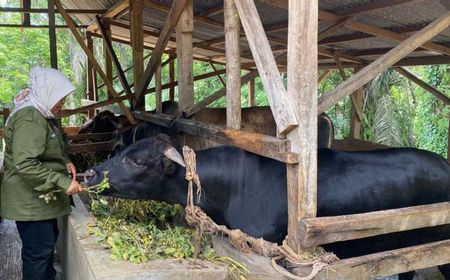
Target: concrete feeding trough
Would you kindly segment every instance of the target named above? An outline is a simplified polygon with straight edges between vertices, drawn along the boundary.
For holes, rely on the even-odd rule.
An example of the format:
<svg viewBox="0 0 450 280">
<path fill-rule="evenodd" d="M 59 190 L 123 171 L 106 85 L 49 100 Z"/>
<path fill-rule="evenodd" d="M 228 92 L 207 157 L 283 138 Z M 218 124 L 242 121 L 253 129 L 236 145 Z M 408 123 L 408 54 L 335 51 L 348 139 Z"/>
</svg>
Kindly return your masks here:
<svg viewBox="0 0 450 280">
<path fill-rule="evenodd" d="M 119 280 L 139 280 L 143 279 L 158 280 L 166 279 L 175 280 L 197 279 L 200 280 L 223 280 L 230 279 L 227 266 L 212 263 L 207 261 L 199 260 L 179 260 L 173 259 L 149 261 L 141 264 L 134 264 L 130 262 L 112 260 L 108 251 L 104 248 L 96 241 L 95 237 L 87 233 L 88 224 L 93 223 L 93 218 L 86 208 L 81 200 L 78 196 L 74 196 L 74 201 L 77 208 L 73 208 L 72 214 L 59 220 L 60 238 L 58 242 L 57 247 L 66 280 L 92 280 L 96 279 Z"/>
</svg>

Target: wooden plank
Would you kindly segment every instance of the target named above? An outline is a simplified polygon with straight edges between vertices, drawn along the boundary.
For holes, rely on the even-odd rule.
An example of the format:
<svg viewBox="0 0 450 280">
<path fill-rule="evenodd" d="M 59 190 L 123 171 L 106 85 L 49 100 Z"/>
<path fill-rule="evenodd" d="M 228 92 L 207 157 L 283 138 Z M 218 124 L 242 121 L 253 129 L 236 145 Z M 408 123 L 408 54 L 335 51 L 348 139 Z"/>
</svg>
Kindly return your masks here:
<svg viewBox="0 0 450 280">
<path fill-rule="evenodd" d="M 175 80 L 175 60 L 172 60 L 169 64 L 169 83 L 173 83 Z M 170 101 L 174 101 L 175 99 L 175 86 L 171 86 L 169 92 L 169 99 Z M 173 54 L 170 56 L 175 57 L 177 56 Z"/>
<path fill-rule="evenodd" d="M 203 100 L 192 106 L 187 108 L 184 112 L 185 117 L 189 117 L 193 115 L 213 102 L 222 97 L 226 95 L 226 89 L 225 87 L 208 96 L 203 99 Z M 241 84 L 244 84 L 248 82 L 258 76 L 258 70 L 254 70 L 244 75 L 241 79 Z"/>
<path fill-rule="evenodd" d="M 255 106 L 255 79 L 251 79 L 247 84 L 248 84 L 248 107 L 252 107 Z"/>
<path fill-rule="evenodd" d="M 271 51 L 270 45 L 264 30 L 254 2 L 251 0 L 235 0 L 236 6 L 251 50 L 258 69 L 259 69 L 261 79 L 268 97 L 269 102 L 277 125 L 278 132 L 282 134 L 286 134 L 296 127 L 298 123 L 296 116 L 292 108 L 274 57 Z"/>
<path fill-rule="evenodd" d="M 70 17 L 64 10 L 59 0 L 54 0 L 57 7 L 60 13 L 63 17 L 72 32 L 72 33 L 79 44 L 86 54 L 88 58 L 92 62 L 94 67 L 105 83 L 108 89 L 110 90 L 114 97 L 118 97 L 118 95 L 114 89 L 110 80 L 107 79 L 106 76 L 101 67 L 97 62 L 93 54 L 87 47 L 82 38 L 80 34 L 76 29 L 73 21 Z M 130 111 L 122 102 L 119 102 L 119 105 L 122 111 L 126 116 L 130 123 L 136 124 L 135 120 Z"/>
<path fill-rule="evenodd" d="M 240 26 L 239 15 L 235 5 L 234 0 L 224 0 L 224 17 L 225 39 L 226 67 L 226 97 L 227 101 L 226 110 L 226 121 L 227 127 L 234 129 L 240 129 L 241 125 L 241 78 L 240 71 L 241 73 L 240 63 L 240 41 L 239 43 L 240 35 Z"/>
<path fill-rule="evenodd" d="M 334 149 L 342 151 L 369 151 L 377 149 L 381 149 L 392 148 L 392 147 L 376 143 L 369 142 L 358 139 L 351 138 L 347 138 L 349 139 L 341 140 L 335 139 L 332 144 L 331 148 Z"/>
<path fill-rule="evenodd" d="M 348 21 L 352 19 L 348 18 L 346 19 L 342 19 L 340 20 L 336 23 L 318 34 L 318 40 L 319 42 L 324 39 L 330 35 L 335 34 L 335 33 L 337 30 L 342 28 L 347 22 Z"/>
<path fill-rule="evenodd" d="M 446 105 L 450 105 L 450 98 L 448 97 L 443 93 L 425 82 L 417 77 L 413 74 L 405 69 L 401 67 L 394 68 L 397 72 L 412 81 L 425 90 L 432 94 L 437 98 L 444 102 Z"/>
<path fill-rule="evenodd" d="M 118 2 L 110 8 L 107 12 L 103 14 L 103 18 L 107 19 L 111 19 L 116 17 L 123 13 L 124 11 L 128 9 L 130 5 L 129 0 L 121 0 Z"/>
<path fill-rule="evenodd" d="M 71 126 L 69 127 L 63 127 L 63 132 L 67 134 L 67 136 L 71 135 L 78 134 L 80 130 L 80 127 Z"/>
<path fill-rule="evenodd" d="M 102 142 L 93 143 L 77 144 L 70 144 L 68 150 L 68 154 L 73 154 L 91 152 L 110 151 L 111 149 L 111 142 L 109 141 L 106 141 Z"/>
<path fill-rule="evenodd" d="M 437 34 L 446 29 L 450 24 L 450 11 L 447 12 L 435 20 L 426 27 L 398 45 L 393 49 L 373 62 L 368 66 L 364 67 L 361 71 L 357 73 L 349 79 L 342 83 L 330 92 L 323 95 L 319 100 L 319 104 L 318 113 L 320 114 L 338 102 L 343 98 L 347 96 L 374 78 L 380 73 L 397 62 L 418 47 L 432 38 Z"/>
<path fill-rule="evenodd" d="M 287 135 L 287 139 L 291 141 L 291 152 L 298 153 L 299 163 L 287 166 L 288 210 L 288 245 L 298 254 L 308 249 L 299 242 L 302 238 L 298 231 L 300 219 L 307 217 L 315 217 L 317 210 L 317 111 L 317 60 L 318 0 L 289 0 L 289 9 L 288 50 L 288 95 L 294 109 L 295 116 L 298 121 L 298 127 Z"/>
<path fill-rule="evenodd" d="M 135 94 L 140 91 L 144 70 L 144 62 L 143 53 L 144 49 L 143 18 L 143 6 L 141 1 L 131 1 L 130 6 L 130 37 L 132 50 L 133 66 L 134 88 L 135 95 L 134 97 L 135 101 L 130 104 L 137 105 L 137 101 L 138 95 Z M 137 108 L 141 109 L 145 109 L 145 105 L 143 101 Z"/>
<path fill-rule="evenodd" d="M 172 30 L 176 25 L 183 10 L 188 0 L 180 0 L 178 1 L 174 1 L 171 7 L 163 27 L 160 33 L 154 50 L 143 75 L 143 80 L 138 90 L 135 92 L 136 96 L 136 102 L 135 107 L 139 107 L 139 106 L 143 101 L 146 90 L 158 65 L 161 63 L 161 57 L 170 38 Z"/>
<path fill-rule="evenodd" d="M 57 54 L 57 42 L 55 24 L 55 10 L 54 1 L 52 0 L 48 0 L 48 12 L 49 34 L 49 40 L 50 60 L 51 68 L 58 69 Z M 29 4 L 30 1 L 25 1 Z M 28 20 L 29 18 L 29 13 L 28 15 Z"/>
<path fill-rule="evenodd" d="M 156 70 L 155 75 L 155 98 L 156 110 L 155 108 L 156 113 L 161 113 L 162 111 L 162 84 L 161 65 L 159 65 Z"/>
<path fill-rule="evenodd" d="M 307 247 L 311 246 L 363 238 L 372 236 L 427 227 L 431 227 L 450 223 L 450 202 L 444 202 L 434 204 L 410 207 L 358 214 L 329 217 L 307 218 L 302 220 L 299 227 L 300 233 L 303 238 L 301 240 L 302 244 Z"/>
<path fill-rule="evenodd" d="M 179 107 L 181 111 L 193 105 L 194 103 L 194 94 L 193 71 L 193 46 L 192 42 L 193 26 L 193 0 L 187 0 L 176 27 L 177 59 L 178 94 Z"/>
<path fill-rule="evenodd" d="M 103 40 L 103 49 L 104 67 L 106 76 L 108 80 L 112 82 L 113 73 L 112 64 L 112 58 L 108 50 L 107 44 L 105 40 Z M 112 37 L 111 36 L 111 28 L 109 23 L 106 23 L 104 27 L 103 37 L 105 37 L 110 41 Z M 114 96 L 112 94 L 110 89 L 107 88 L 107 97 L 108 99 Z"/>
<path fill-rule="evenodd" d="M 28 8 L 22 7 L 24 8 L 12 7 L 0 7 L 0 12 L 7 12 L 12 13 L 10 12 L 29 13 L 39 13 L 43 14 L 48 13 L 48 9 L 46 8 Z M 66 9 L 66 12 L 70 14 L 102 14 L 106 12 L 107 12 L 107 10 L 101 9 Z M 54 11 L 57 12 L 58 14 L 58 11 Z"/>
<path fill-rule="evenodd" d="M 87 99 L 89 100 L 96 101 L 96 93 L 97 89 L 94 85 L 95 74 L 93 66 L 90 60 L 88 60 L 87 63 Z M 86 34 L 86 44 L 88 49 L 92 52 L 93 52 L 93 43 L 92 36 L 91 32 L 87 31 Z M 92 110 L 88 110 L 88 118 L 93 118 L 96 111 Z"/>
<path fill-rule="evenodd" d="M 211 8 L 207 10 L 203 11 L 198 14 L 198 16 L 206 17 L 211 16 L 222 13 L 224 10 L 224 9 L 223 5 L 218 5 L 216 6 Z"/>
<path fill-rule="evenodd" d="M 132 93 L 129 85 L 126 78 L 123 70 L 115 52 L 112 45 L 110 37 L 110 32 L 107 31 L 106 28 L 101 19 L 97 14 L 96 19 L 98 26 L 99 24 L 100 31 L 103 37 L 104 46 L 105 46 L 109 55 L 110 56 L 118 74 L 118 76 L 124 91 L 126 94 L 131 95 Z M 111 78 L 111 82 L 113 80 L 112 76 Z M 112 70 L 111 72 L 111 77 L 112 75 Z"/>
<path fill-rule="evenodd" d="M 222 144 L 235 146 L 253 153 L 274 159 L 282 162 L 295 163 L 297 162 L 297 154 L 295 153 L 287 152 L 289 148 L 289 141 L 280 139 L 274 137 L 261 134 L 248 132 L 226 128 L 225 126 L 202 123 L 187 119 L 177 119 L 173 116 L 158 114 L 154 114 L 146 112 L 134 112 L 135 117 L 141 120 L 167 127 L 171 127 L 177 131 L 199 136 L 218 142 Z"/>
<path fill-rule="evenodd" d="M 113 133 L 109 132 L 105 132 L 107 133 L 95 133 L 81 134 L 77 134 L 67 135 L 68 140 L 74 141 L 87 140 L 103 140 L 103 141 L 112 139 Z"/>
<path fill-rule="evenodd" d="M 450 263 L 450 240 L 436 242 L 395 250 L 342 260 L 331 264 L 327 269 L 321 270 L 314 279 L 318 279 L 341 280 L 341 279 L 352 280 L 369 279 L 375 276 L 387 276 L 409 271 Z"/>
<path fill-rule="evenodd" d="M 356 6 L 353 6 L 349 8 L 341 10 L 335 14 L 343 18 L 358 16 L 380 10 L 394 7 L 395 6 L 422 1 L 425 1 L 423 0 L 378 0 L 371 3 L 364 4 Z"/>
</svg>

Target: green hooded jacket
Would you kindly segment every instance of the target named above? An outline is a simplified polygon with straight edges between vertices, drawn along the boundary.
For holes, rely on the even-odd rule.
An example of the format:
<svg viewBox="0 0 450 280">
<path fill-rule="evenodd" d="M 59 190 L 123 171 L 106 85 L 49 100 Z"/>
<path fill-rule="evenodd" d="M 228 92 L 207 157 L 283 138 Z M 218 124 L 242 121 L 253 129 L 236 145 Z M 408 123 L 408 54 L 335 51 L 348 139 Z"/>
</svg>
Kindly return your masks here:
<svg viewBox="0 0 450 280">
<path fill-rule="evenodd" d="M 65 193 L 73 180 L 67 174 L 66 165 L 69 161 L 66 152 L 66 144 L 61 133 L 51 121 L 43 117 L 41 113 L 33 107 L 27 107 L 18 111 L 11 117 L 5 129 L 5 139 L 6 145 L 4 157 L 5 170 L 1 190 L 0 215 L 4 218 L 19 221 L 30 221 L 45 220 L 68 214 L 70 210 L 69 196 Z M 47 203 L 41 196 L 52 191 L 56 199 L 52 199 Z"/>
</svg>

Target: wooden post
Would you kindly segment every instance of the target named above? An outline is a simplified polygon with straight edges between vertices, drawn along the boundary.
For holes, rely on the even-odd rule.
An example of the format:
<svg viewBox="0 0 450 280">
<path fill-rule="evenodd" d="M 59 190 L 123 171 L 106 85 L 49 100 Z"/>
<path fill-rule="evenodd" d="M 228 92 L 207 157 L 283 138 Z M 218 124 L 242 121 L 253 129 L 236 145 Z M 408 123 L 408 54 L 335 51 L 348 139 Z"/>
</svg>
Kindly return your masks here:
<svg viewBox="0 0 450 280">
<path fill-rule="evenodd" d="M 251 107 L 255 106 L 255 79 L 252 79 L 248 84 L 248 106 Z"/>
<path fill-rule="evenodd" d="M 105 64 L 105 72 L 106 76 L 109 81 L 113 81 L 112 76 L 113 78 L 112 63 L 112 59 L 110 54 L 108 51 L 108 49 L 106 41 L 104 39 L 103 44 L 103 52 Z M 104 24 L 105 31 L 103 35 L 103 36 L 109 40 L 111 40 L 111 31 L 109 22 Z M 107 89 L 107 97 L 108 99 L 112 97 L 112 95 L 111 91 Z"/>
<path fill-rule="evenodd" d="M 289 0 L 288 58 L 288 95 L 294 106 L 294 112 L 298 121 L 298 127 L 288 134 L 287 138 L 291 141 L 291 151 L 298 153 L 299 163 L 287 165 L 288 211 L 288 244 L 295 252 L 299 253 L 307 249 L 301 246 L 300 225 L 301 219 L 307 217 L 315 217 L 317 210 L 317 78 L 317 58 L 318 0 Z"/>
<path fill-rule="evenodd" d="M 350 137 L 354 139 L 361 139 L 361 129 L 362 119 L 364 115 L 363 112 L 364 93 L 363 87 L 361 87 L 352 94 L 352 103 L 353 105 L 351 109 L 350 127 L 350 131 L 349 136 Z M 361 68 L 355 68 L 353 73 L 357 73 Z"/>
<path fill-rule="evenodd" d="M 57 46 L 56 39 L 55 18 L 55 10 L 54 1 L 52 0 L 48 0 L 48 12 L 49 34 L 50 56 L 51 67 L 55 69 L 58 69 L 57 56 Z M 24 3 L 28 2 L 29 3 L 31 2 L 29 1 L 25 1 Z M 28 21 L 29 19 L 29 13 L 28 15 Z"/>
<path fill-rule="evenodd" d="M 193 32 L 193 0 L 188 0 L 178 21 L 176 28 L 177 55 L 178 83 L 179 105 L 180 110 L 183 111 L 194 104 L 193 70 L 192 34 Z"/>
<path fill-rule="evenodd" d="M 285 88 L 268 40 L 263 27 L 254 2 L 251 0 L 235 0 L 236 7 L 238 11 L 249 45 L 262 81 L 268 97 L 269 101 L 277 126 L 278 132 L 284 135 L 288 133 L 297 126 L 297 120 L 292 107 Z"/>
<path fill-rule="evenodd" d="M 338 86 L 332 91 L 323 95 L 319 100 L 319 104 L 318 113 L 320 114 L 356 90 L 374 78 L 380 73 L 388 68 L 426 42 L 450 26 L 450 11 L 449 10 L 424 28 L 413 35 L 382 56 L 377 59 L 369 65 L 365 67 L 359 72 Z"/>
<path fill-rule="evenodd" d="M 161 65 L 159 65 L 156 70 L 155 75 L 155 97 L 156 111 L 157 113 L 161 113 L 162 111 L 162 88 Z"/>
<path fill-rule="evenodd" d="M 169 64 L 169 83 L 173 83 L 175 80 L 175 61 L 173 60 L 171 60 Z M 175 86 L 171 86 L 169 92 L 169 99 L 170 101 L 174 101 L 175 99 Z M 175 56 L 174 54 L 171 54 L 170 57 Z"/>
<path fill-rule="evenodd" d="M 143 53 L 144 49 L 143 28 L 143 7 L 142 2 L 139 0 L 137 1 L 130 1 L 130 34 L 132 51 L 134 71 L 134 89 L 135 97 L 136 99 L 136 94 L 140 88 L 144 71 L 144 62 Z M 142 102 L 137 109 L 145 109 L 145 102 Z M 134 102 L 129 102 L 132 104 Z"/>
<path fill-rule="evenodd" d="M 94 86 L 95 73 L 94 72 L 93 66 L 89 59 L 87 61 L 87 99 L 89 100 L 96 101 L 96 89 Z M 92 52 L 93 52 L 93 43 L 92 36 L 91 32 L 87 31 L 86 34 L 86 44 L 88 49 Z M 89 110 L 88 113 L 88 118 L 93 118 L 95 114 L 95 110 Z"/>
<path fill-rule="evenodd" d="M 449 164 L 450 162 L 450 119 L 449 117 L 449 121 L 448 134 L 448 143 L 447 156 L 447 160 Z"/>
<path fill-rule="evenodd" d="M 239 16 L 235 5 L 234 0 L 224 0 L 224 17 L 225 39 L 226 67 L 226 88 L 227 104 L 226 108 L 227 126 L 234 129 L 240 129 L 241 125 L 241 98 L 240 55 L 240 47 L 239 42 L 240 34 L 240 27 Z"/>
</svg>

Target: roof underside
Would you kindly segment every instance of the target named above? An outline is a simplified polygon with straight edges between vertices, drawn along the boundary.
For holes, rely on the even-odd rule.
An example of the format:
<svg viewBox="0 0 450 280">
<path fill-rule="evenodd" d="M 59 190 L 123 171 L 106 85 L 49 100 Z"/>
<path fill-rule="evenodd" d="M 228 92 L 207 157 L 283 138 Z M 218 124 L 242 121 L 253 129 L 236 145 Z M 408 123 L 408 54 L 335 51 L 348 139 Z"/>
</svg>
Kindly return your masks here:
<svg viewBox="0 0 450 280">
<path fill-rule="evenodd" d="M 344 64 L 350 66 L 355 64 L 354 58 L 372 61 L 397 45 L 398 41 L 380 37 L 375 37 L 373 33 L 361 32 L 344 23 L 338 24 L 349 18 L 359 23 L 409 36 L 425 26 L 447 11 L 449 5 L 447 0 L 319 0 L 319 7 L 320 11 L 331 13 L 339 17 L 333 20 L 325 20 L 319 15 L 319 67 L 324 68 L 334 68 L 336 64 L 333 54 L 337 53 Z M 224 62 L 224 40 L 222 0 L 194 0 L 194 55 L 198 58 L 220 62 Z M 288 1 L 280 1 L 254 0 L 275 56 L 286 51 L 287 47 L 287 34 L 288 12 L 286 8 Z M 145 44 L 151 48 L 157 40 L 157 34 L 161 29 L 166 19 L 167 12 L 173 1 L 169 0 L 145 0 L 144 16 Z M 442 63 L 450 63 L 450 28 L 433 38 L 432 42 L 449 49 L 447 53 L 429 49 L 418 49 L 407 57 L 403 65 L 422 65 Z M 123 41 L 129 41 L 129 31 L 130 19 L 127 11 L 110 20 L 113 38 Z M 62 0 L 65 8 L 91 9 L 109 9 L 119 1 L 109 0 Z M 252 54 L 244 36 L 241 41 L 242 63 L 252 62 Z M 91 23 L 94 19 L 94 15 L 79 15 L 78 19 L 85 24 Z M 167 50 L 175 49 L 175 32 L 168 45 Z M 281 68 L 287 64 L 285 56 L 277 61 Z M 329 34 L 322 33 L 337 24 Z"/>
</svg>

